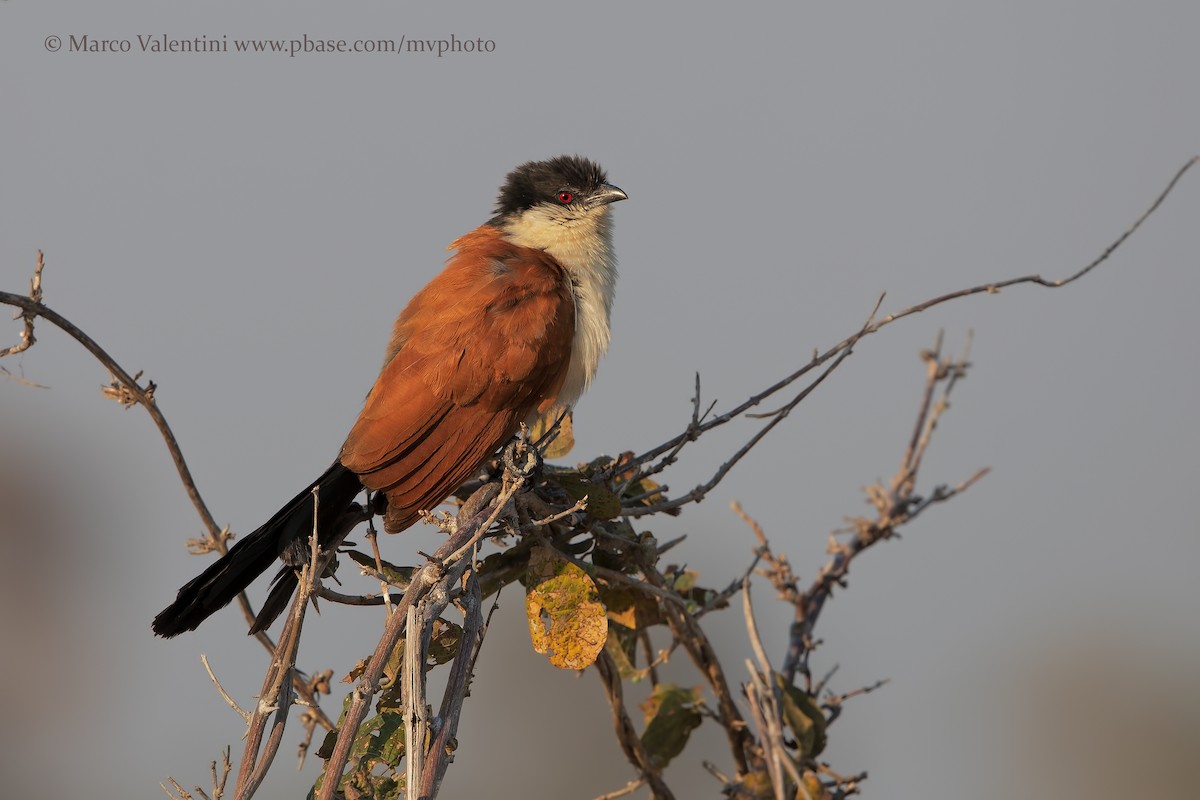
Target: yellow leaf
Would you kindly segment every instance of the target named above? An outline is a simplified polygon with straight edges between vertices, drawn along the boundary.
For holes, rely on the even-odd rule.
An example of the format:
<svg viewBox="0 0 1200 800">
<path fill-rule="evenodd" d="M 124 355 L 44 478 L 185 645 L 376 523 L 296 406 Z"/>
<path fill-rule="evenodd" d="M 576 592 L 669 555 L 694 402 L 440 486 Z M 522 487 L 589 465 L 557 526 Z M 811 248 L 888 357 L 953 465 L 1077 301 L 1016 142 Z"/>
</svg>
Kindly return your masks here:
<svg viewBox="0 0 1200 800">
<path fill-rule="evenodd" d="M 805 770 L 802 776 L 803 785 L 808 797 L 814 800 L 830 800 L 831 796 L 827 789 L 822 783 L 818 775 L 811 770 Z M 797 791 L 797 798 L 804 797 Z"/>
<path fill-rule="evenodd" d="M 737 797 L 748 797 L 757 800 L 774 800 L 775 794 L 768 773 L 764 771 L 756 771 L 744 775 L 740 780 L 742 791 Z"/>
<path fill-rule="evenodd" d="M 596 585 L 584 570 L 562 557 L 550 547 L 536 546 L 531 551 L 526 577 L 526 610 L 534 650 L 547 655 L 552 664 L 563 669 L 582 670 L 593 663 L 607 640 L 607 616 Z"/>
<path fill-rule="evenodd" d="M 561 421 L 558 426 L 556 437 L 542 449 L 542 457 L 548 460 L 564 458 L 573 448 L 575 443 L 573 432 L 573 415 L 569 410 L 563 416 L 564 408 L 557 405 L 538 416 L 530 428 L 530 438 L 533 442 L 537 442 L 548 433 L 561 416 Z"/>
</svg>

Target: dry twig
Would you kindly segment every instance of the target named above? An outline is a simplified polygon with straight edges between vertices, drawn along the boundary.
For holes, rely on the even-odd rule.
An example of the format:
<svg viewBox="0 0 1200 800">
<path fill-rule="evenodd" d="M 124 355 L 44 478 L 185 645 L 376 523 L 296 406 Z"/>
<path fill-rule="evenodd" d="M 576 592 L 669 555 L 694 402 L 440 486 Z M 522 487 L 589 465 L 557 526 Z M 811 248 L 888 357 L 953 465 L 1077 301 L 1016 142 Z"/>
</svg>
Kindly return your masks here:
<svg viewBox="0 0 1200 800">
<path fill-rule="evenodd" d="M 273 655 L 255 711 L 246 713 L 212 677 L 225 700 L 248 721 L 247 743 L 237 779 L 236 797 L 249 798 L 261 783 L 279 747 L 286 719 L 297 694 L 306 705 L 304 753 L 317 724 L 334 727 L 316 704 L 323 679 L 305 680 L 295 668 L 295 656 L 309 598 L 323 597 L 356 604 L 386 604 L 389 612 L 382 637 L 353 692 L 318 797 L 335 797 L 356 734 L 379 687 L 384 665 L 407 627 L 408 788 L 422 798 L 435 796 L 450 759 L 462 704 L 486 627 L 480 609 L 483 590 L 474 568 L 478 543 L 503 517 L 510 533 L 570 521 L 553 529 L 561 544 L 593 531 L 582 518 L 586 499 L 565 510 L 533 515 L 510 511 L 509 501 L 529 480 L 525 472 L 478 501 L 478 508 L 448 523 L 448 537 L 395 602 L 385 581 L 376 597 L 353 597 L 322 588 L 320 579 L 351 524 L 322 551 L 313 530 L 311 562 L 302 569 L 300 587 L 277 646 L 263 633 L 257 638 Z M 845 586 L 851 562 L 865 549 L 890 537 L 930 506 L 958 495 L 987 473 L 985 468 L 953 487 L 939 486 L 925 497 L 915 493 L 919 471 L 950 392 L 967 367 L 966 354 L 956 360 L 941 358 L 941 338 L 927 356 L 927 380 L 916 422 L 899 467 L 889 484 L 868 487 L 876 517 L 855 519 L 846 542 L 831 536 L 830 560 L 804 591 L 784 555 L 773 553 L 760 527 L 736 508 L 758 539 L 754 561 L 744 575 L 696 613 L 657 568 L 657 558 L 670 544 L 626 569 L 642 573 L 643 582 L 620 570 L 585 562 L 576 552 L 563 554 L 603 581 L 634 588 L 655 600 L 673 640 L 656 658 L 648 633 L 637 632 L 655 682 L 654 666 L 677 646 L 685 649 L 718 701 L 714 715 L 725 732 L 738 776 L 728 780 L 713 766 L 705 765 L 730 788 L 749 775 L 769 774 L 776 797 L 807 796 L 810 789 L 842 798 L 856 792 L 865 775 L 841 776 L 822 764 L 798 764 L 784 749 L 781 694 L 758 634 L 748 589 L 751 572 L 763 573 L 795 611 L 782 671 L 784 686 L 793 686 L 797 671 L 805 675 L 808 694 L 823 692 L 826 680 L 814 685 L 807 661 L 817 644 L 812 632 L 835 586 Z M 690 421 L 682 433 L 634 457 L 622 459 L 591 479 L 615 487 L 625 520 L 673 511 L 701 500 L 776 426 L 844 362 L 863 339 L 892 323 L 952 300 L 1027 283 L 1053 289 L 1070 284 L 1101 265 L 1151 216 L 1200 157 L 1182 166 L 1152 204 L 1090 264 L 1065 278 L 1050 281 L 1034 274 L 954 291 L 878 319 L 879 303 L 856 332 L 780 380 L 724 413 L 712 416 L 716 403 L 703 408 L 697 374 Z M 125 371 L 91 338 L 44 304 L 41 283 L 44 261 L 40 251 L 27 296 L 0 292 L 0 303 L 16 306 L 23 325 L 19 343 L 0 351 L 0 357 L 26 351 L 35 343 L 34 324 L 39 317 L 64 330 L 97 358 L 113 376 L 104 393 L 127 406 L 142 405 L 160 430 L 183 484 L 207 530 L 202 548 L 224 554 L 229 531 L 219 529 L 201 498 L 178 445 L 155 401 L 155 385 Z M 647 484 L 630 496 L 625 493 L 676 462 L 685 445 L 741 416 L 766 422 L 703 483 L 678 498 L 666 499 L 666 487 Z M 746 662 L 751 677 L 744 687 L 757 739 L 743 718 L 714 648 L 698 622 L 704 613 L 723 604 L 738 591 L 743 591 L 744 611 L 757 662 Z M 604 799 L 620 797 L 646 784 L 657 798 L 673 796 L 638 737 L 624 707 L 620 677 L 610 656 L 603 651 L 596 662 L 612 706 L 619 743 L 640 776 Z M 431 627 L 450 602 L 458 602 L 464 616 L 463 632 L 437 718 L 426 718 L 425 675 Z M 749 413 L 821 367 L 815 378 L 771 412 Z M 843 694 L 829 694 L 822 706 L 832 722 L 845 700 L 878 689 L 880 682 Z M 522 573 L 519 557 L 488 573 L 490 592 Z M 231 769 L 227 750 L 223 776 L 212 766 L 215 799 L 221 797 Z M 192 798 L 176 781 L 170 779 L 169 797 Z M 238 601 L 248 622 L 256 616 L 243 594 Z M 372 536 L 377 573 L 383 574 L 383 561 Z M 830 792 L 814 784 L 818 770 Z"/>
<path fill-rule="evenodd" d="M 601 478 L 630 472 L 636 476 L 656 475 L 674 463 L 683 447 L 708 432 L 735 420 L 831 360 L 843 361 L 857 342 L 897 321 L 954 300 L 980 294 L 998 294 L 1002 289 L 1022 284 L 1029 284 L 1050 288 L 1061 288 L 1085 276 L 1103 263 L 1140 228 L 1168 197 L 1186 173 L 1200 160 L 1200 156 L 1194 156 L 1178 169 L 1166 186 L 1129 227 L 1094 259 L 1081 269 L 1062 279 L 1046 279 L 1037 274 L 982 284 L 941 295 L 876 320 L 873 312 L 867 324 L 821 354 L 814 353 L 809 362 L 731 409 L 715 417 L 707 417 L 715 403 L 704 413 L 700 413 L 700 382 L 697 374 L 692 417 L 683 432 L 629 460 L 613 465 Z M 747 444 L 717 469 L 711 479 L 680 498 L 654 506 L 627 507 L 626 512 L 632 517 L 643 516 L 678 507 L 688 502 L 698 502 L 719 483 L 729 471 L 780 419 L 777 414 L 785 415 L 832 370 L 838 367 L 836 362 L 807 389 L 791 399 L 784 407 L 766 415 L 770 422 L 756 433 Z"/>
</svg>

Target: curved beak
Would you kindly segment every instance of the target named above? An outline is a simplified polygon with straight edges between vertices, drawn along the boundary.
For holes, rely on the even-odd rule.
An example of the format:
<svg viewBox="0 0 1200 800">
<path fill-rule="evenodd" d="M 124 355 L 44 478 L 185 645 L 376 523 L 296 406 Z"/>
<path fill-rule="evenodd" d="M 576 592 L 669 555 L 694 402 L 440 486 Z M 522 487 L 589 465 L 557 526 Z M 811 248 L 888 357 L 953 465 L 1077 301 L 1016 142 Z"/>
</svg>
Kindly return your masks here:
<svg viewBox="0 0 1200 800">
<path fill-rule="evenodd" d="M 603 184 L 588 196 L 589 205 L 594 206 L 605 205 L 622 200 L 628 199 L 628 195 L 618 187 L 608 184 Z"/>
</svg>

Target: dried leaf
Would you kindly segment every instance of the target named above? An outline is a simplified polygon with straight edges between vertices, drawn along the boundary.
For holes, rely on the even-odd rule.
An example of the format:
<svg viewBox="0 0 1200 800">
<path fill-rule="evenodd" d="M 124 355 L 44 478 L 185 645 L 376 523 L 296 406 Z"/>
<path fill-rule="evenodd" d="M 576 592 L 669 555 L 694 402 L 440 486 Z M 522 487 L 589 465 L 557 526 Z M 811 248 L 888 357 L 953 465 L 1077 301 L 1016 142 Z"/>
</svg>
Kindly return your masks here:
<svg viewBox="0 0 1200 800">
<path fill-rule="evenodd" d="M 368 661 L 367 659 L 361 659 L 353 666 L 346 676 L 342 678 L 342 682 L 347 683 L 352 683 L 359 679 L 365 672 Z"/>
<path fill-rule="evenodd" d="M 556 438 L 545 447 L 542 453 L 543 458 L 548 460 L 564 458 L 573 449 L 575 442 L 573 434 L 573 415 L 569 410 L 559 424 Z M 553 426 L 563 414 L 564 408 L 556 405 L 539 416 L 530 428 L 530 440 L 537 443 Z"/>
<path fill-rule="evenodd" d="M 558 555 L 551 547 L 537 546 L 532 549 L 526 579 L 526 610 L 533 646 L 536 652 L 548 655 L 550 662 L 560 668 L 578 670 L 585 668 L 593 663 L 607 640 L 607 616 L 596 585 L 584 570 Z"/>
<path fill-rule="evenodd" d="M 614 468 L 614 473 L 612 479 L 615 486 L 630 482 L 622 494 L 624 498 L 639 498 L 631 503 L 647 507 L 667 501 L 667 497 L 661 490 L 661 485 L 648 477 L 638 477 L 639 466 L 634 461 L 636 456 L 631 450 L 620 454 L 618 458 L 601 468 Z M 666 511 L 675 517 L 682 511 L 679 507 Z M 629 470 L 621 471 L 616 471 L 625 464 L 630 464 Z M 632 502 L 626 499 L 626 503 Z"/>
<path fill-rule="evenodd" d="M 451 661 L 457 653 L 463 630 L 460 625 L 439 618 L 435 620 L 426 660 L 431 667 Z"/>
<path fill-rule="evenodd" d="M 802 781 L 808 797 L 812 800 L 831 800 L 831 795 L 827 788 L 821 781 L 819 776 L 813 770 L 805 770 L 802 776 Z M 803 797 L 798 790 L 797 795 L 798 798 Z"/>
<path fill-rule="evenodd" d="M 624 451 L 615 459 L 605 459 L 603 465 L 600 460 L 593 461 L 591 466 L 597 469 L 607 469 L 610 467 L 614 468 L 614 480 L 619 483 L 623 483 L 635 477 L 638 466 L 633 463 L 636 458 L 636 454 L 632 451 Z M 617 471 L 621 466 L 630 465 L 629 469 L 622 471 Z"/>
<path fill-rule="evenodd" d="M 661 623 L 662 619 L 657 602 L 646 594 L 627 588 L 602 587 L 601 596 L 611 621 L 628 628 L 638 630 Z"/>
<path fill-rule="evenodd" d="M 736 796 L 752 798 L 756 800 L 773 800 L 776 796 L 768 773 L 764 770 L 749 772 L 741 778 L 740 782 L 742 791 Z"/>
<path fill-rule="evenodd" d="M 643 478 L 631 484 L 624 494 L 630 497 L 641 497 L 635 503 L 648 507 L 666 501 L 667 497 L 660 492 L 660 484 L 649 478 Z"/>
</svg>

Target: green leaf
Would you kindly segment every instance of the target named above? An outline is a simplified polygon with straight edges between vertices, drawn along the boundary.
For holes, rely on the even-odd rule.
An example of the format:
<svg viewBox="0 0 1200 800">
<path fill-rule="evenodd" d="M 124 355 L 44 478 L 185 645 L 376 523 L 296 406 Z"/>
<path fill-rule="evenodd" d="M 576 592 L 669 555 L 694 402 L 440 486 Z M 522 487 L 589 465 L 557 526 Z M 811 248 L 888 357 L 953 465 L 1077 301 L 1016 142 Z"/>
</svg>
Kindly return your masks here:
<svg viewBox="0 0 1200 800">
<path fill-rule="evenodd" d="M 572 499 L 577 501 L 587 497 L 587 512 L 591 517 L 602 520 L 614 519 L 621 514 L 621 504 L 619 499 L 608 487 L 589 481 L 577 472 L 554 473 L 554 479 Z"/>
<path fill-rule="evenodd" d="M 402 713 L 388 712 L 377 716 L 370 722 L 376 722 L 373 731 L 360 731 L 355 748 L 363 747 L 363 758 L 381 762 L 395 768 L 404 752 L 404 717 Z"/>
<path fill-rule="evenodd" d="M 674 590 L 681 595 L 688 593 L 695 585 L 696 580 L 699 576 L 699 573 L 693 570 L 688 570 L 684 569 L 671 576 Z"/>
<path fill-rule="evenodd" d="M 782 675 L 774 672 L 773 676 L 776 686 L 782 688 L 783 718 L 797 740 L 800 758 L 813 758 L 822 752 L 826 744 L 826 718 L 816 699 L 798 687 L 784 684 Z"/>
<path fill-rule="evenodd" d="M 327 732 L 321 744 L 318 748 L 316 752 L 317 757 L 326 761 L 331 758 L 335 747 L 338 733 L 338 729 L 334 729 Z"/>
<path fill-rule="evenodd" d="M 617 668 L 619 676 L 624 680 L 638 681 L 642 676 L 636 665 L 636 637 L 634 632 L 619 625 L 610 625 L 608 632 L 608 638 L 605 645 L 605 651 L 609 654 Z"/>
<path fill-rule="evenodd" d="M 359 729 L 351 747 L 350 762 L 346 772 L 338 778 L 338 786 L 346 796 L 369 797 L 378 800 L 399 800 L 403 786 L 398 769 L 405 752 L 404 718 L 402 713 L 387 712 L 368 719 Z M 326 760 L 331 757 L 337 739 L 337 729 L 326 734 L 317 755 Z M 313 786 L 317 792 L 328 776 L 320 775 Z M 348 707 L 350 695 L 345 700 Z"/>
<path fill-rule="evenodd" d="M 700 701 L 699 691 L 665 683 L 657 686 L 649 699 L 641 706 L 648 721 L 641 737 L 643 745 L 657 767 L 662 768 L 683 751 L 692 731 L 701 724 L 702 718 L 698 708 Z"/>
</svg>

